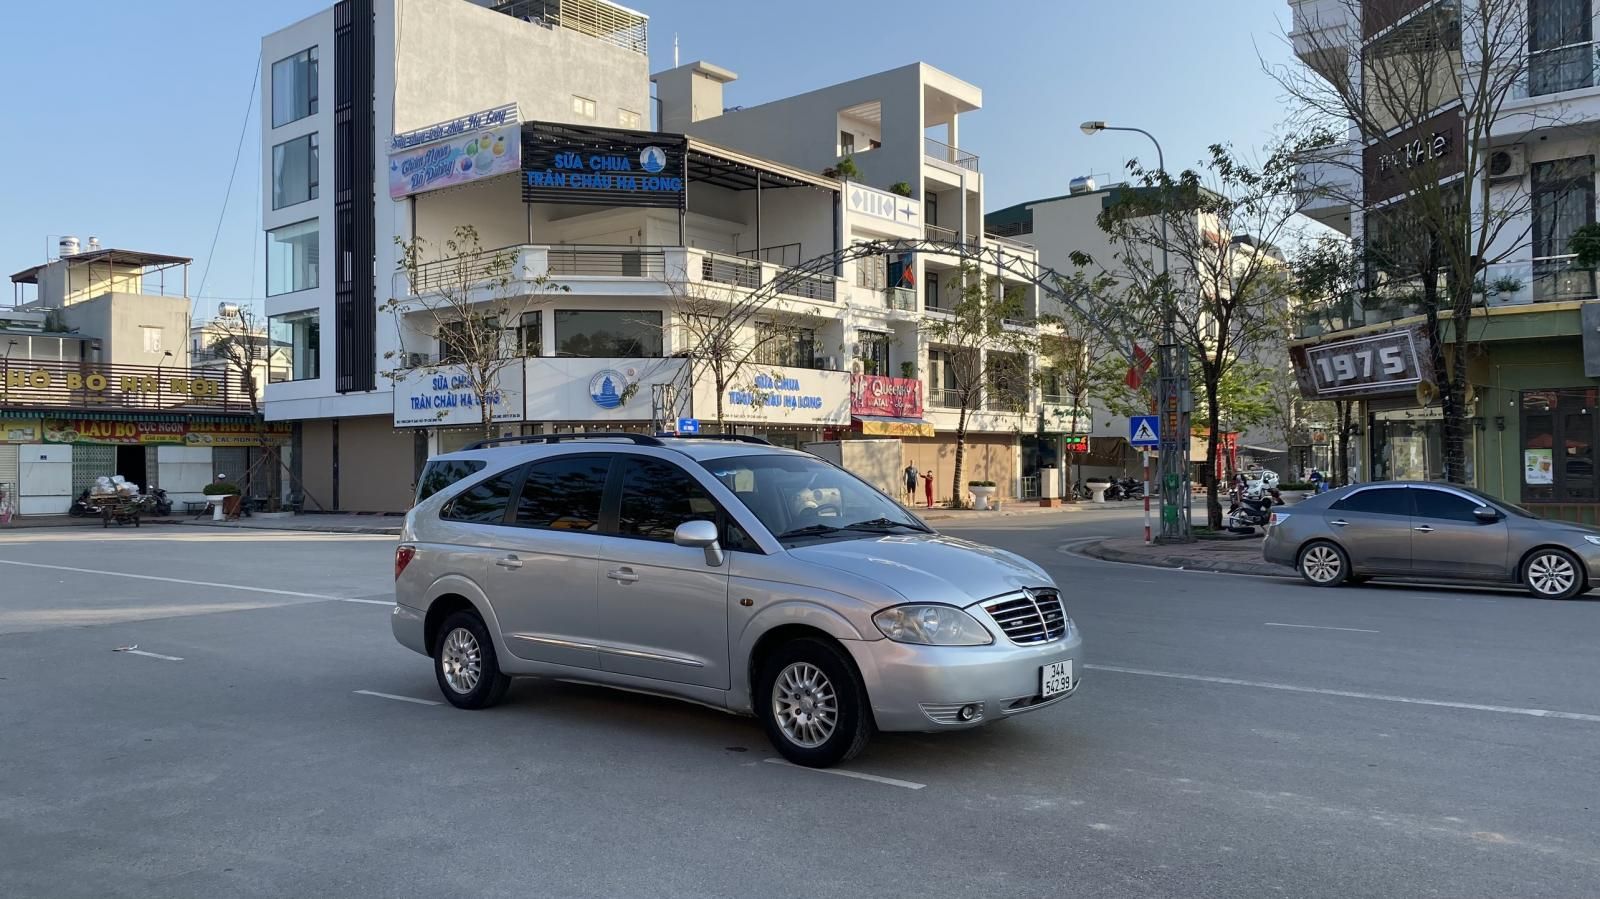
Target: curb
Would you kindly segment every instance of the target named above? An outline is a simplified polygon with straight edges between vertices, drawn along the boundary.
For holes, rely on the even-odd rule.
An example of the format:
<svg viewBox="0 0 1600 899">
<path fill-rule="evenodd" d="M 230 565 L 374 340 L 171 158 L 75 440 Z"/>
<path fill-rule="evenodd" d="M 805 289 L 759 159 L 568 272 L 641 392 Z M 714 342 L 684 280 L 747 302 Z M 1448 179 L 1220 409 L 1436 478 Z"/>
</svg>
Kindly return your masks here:
<svg viewBox="0 0 1600 899">
<path fill-rule="evenodd" d="M 1202 571 L 1268 577 L 1287 576 L 1289 570 L 1263 562 L 1239 562 L 1190 558 L 1165 558 L 1148 556 L 1107 546 L 1101 541 L 1080 546 L 1079 551 L 1083 554 L 1102 561 L 1137 564 L 1169 568 L 1177 570 Z"/>
<path fill-rule="evenodd" d="M 269 530 L 288 533 L 293 532 L 396 536 L 402 532 L 400 527 L 381 528 L 333 525 L 321 527 L 291 527 L 278 525 L 230 522 L 217 522 L 207 521 L 203 523 L 195 522 L 186 524 L 197 527 L 208 527 L 252 530 Z"/>
</svg>

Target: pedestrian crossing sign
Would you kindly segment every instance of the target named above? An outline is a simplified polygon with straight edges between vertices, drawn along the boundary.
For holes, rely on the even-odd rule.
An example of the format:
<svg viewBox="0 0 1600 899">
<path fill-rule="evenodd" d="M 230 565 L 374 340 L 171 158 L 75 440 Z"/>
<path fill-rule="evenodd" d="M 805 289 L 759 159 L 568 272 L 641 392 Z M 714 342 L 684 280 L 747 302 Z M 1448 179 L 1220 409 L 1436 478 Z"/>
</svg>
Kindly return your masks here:
<svg viewBox="0 0 1600 899">
<path fill-rule="evenodd" d="M 1135 447 L 1154 447 L 1159 445 L 1158 416 L 1152 415 L 1148 416 L 1130 416 L 1130 444 Z"/>
</svg>

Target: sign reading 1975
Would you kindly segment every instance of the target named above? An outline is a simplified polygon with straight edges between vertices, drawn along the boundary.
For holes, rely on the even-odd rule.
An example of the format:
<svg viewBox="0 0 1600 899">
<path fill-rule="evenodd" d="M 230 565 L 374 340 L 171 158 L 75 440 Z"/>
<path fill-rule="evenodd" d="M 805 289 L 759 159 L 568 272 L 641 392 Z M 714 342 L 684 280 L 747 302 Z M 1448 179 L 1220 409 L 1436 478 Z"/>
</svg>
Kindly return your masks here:
<svg viewBox="0 0 1600 899">
<path fill-rule="evenodd" d="M 1323 345 L 1296 348 L 1293 353 L 1303 394 L 1312 397 L 1408 393 L 1431 373 L 1423 351 L 1426 344 L 1418 329 L 1404 329 L 1365 336 Z"/>
</svg>

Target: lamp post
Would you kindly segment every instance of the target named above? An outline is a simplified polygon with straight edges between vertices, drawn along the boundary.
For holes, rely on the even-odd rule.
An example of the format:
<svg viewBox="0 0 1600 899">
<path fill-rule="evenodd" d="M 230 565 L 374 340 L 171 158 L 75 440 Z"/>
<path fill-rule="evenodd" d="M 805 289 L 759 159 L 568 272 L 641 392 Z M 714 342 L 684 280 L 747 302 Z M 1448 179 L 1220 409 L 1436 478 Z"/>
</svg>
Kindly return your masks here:
<svg viewBox="0 0 1600 899">
<path fill-rule="evenodd" d="M 1161 421 L 1158 463 L 1158 478 L 1161 496 L 1161 525 L 1159 543 L 1188 542 L 1192 539 L 1188 511 L 1188 416 L 1187 361 L 1175 335 L 1175 317 L 1168 256 L 1168 214 L 1165 189 L 1167 180 L 1163 152 L 1158 140 L 1148 131 L 1136 127 L 1108 125 L 1105 121 L 1092 120 L 1081 123 L 1080 128 L 1087 137 L 1103 131 L 1120 131 L 1140 134 L 1149 139 L 1156 148 L 1163 192 L 1161 208 L 1162 321 L 1158 357 L 1157 413 Z M 1146 462 L 1146 504 L 1150 494 Z M 1146 539 L 1151 540 L 1147 517 Z"/>
</svg>

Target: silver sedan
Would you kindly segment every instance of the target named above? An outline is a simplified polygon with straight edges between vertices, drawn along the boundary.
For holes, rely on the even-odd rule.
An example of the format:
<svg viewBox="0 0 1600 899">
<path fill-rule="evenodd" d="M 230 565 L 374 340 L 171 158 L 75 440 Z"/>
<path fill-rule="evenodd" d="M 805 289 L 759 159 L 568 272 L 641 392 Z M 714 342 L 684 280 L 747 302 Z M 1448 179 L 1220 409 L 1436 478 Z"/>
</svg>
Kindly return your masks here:
<svg viewBox="0 0 1600 899">
<path fill-rule="evenodd" d="M 1310 584 L 1329 587 L 1379 577 L 1483 583 L 1520 583 L 1537 598 L 1564 599 L 1578 596 L 1600 581 L 1600 529 L 1539 518 L 1528 511 L 1469 488 L 1425 482 L 1384 482 L 1340 488 L 1305 500 L 1273 514 L 1262 549 L 1266 561 L 1296 568 Z"/>
</svg>

